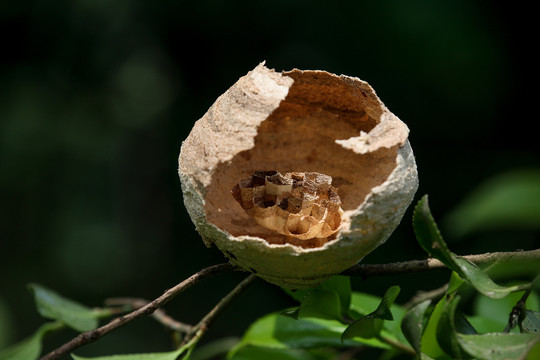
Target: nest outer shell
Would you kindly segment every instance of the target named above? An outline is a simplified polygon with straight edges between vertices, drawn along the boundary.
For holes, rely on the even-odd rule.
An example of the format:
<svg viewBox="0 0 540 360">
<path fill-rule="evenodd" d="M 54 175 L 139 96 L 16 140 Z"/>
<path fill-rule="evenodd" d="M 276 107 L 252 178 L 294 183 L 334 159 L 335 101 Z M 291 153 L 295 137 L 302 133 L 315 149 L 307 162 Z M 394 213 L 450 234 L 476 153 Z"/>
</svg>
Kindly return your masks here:
<svg viewBox="0 0 540 360">
<path fill-rule="evenodd" d="M 409 129 L 379 101 L 372 88 L 362 80 L 342 75 L 338 76 L 320 71 L 304 72 L 296 69 L 283 75 L 266 68 L 263 62 L 221 95 L 204 116 L 196 122 L 188 138 L 183 142 L 179 159 L 179 172 L 185 205 L 192 220 L 207 246 L 214 244 L 229 258 L 232 263 L 252 272 L 269 282 L 283 287 L 296 289 L 312 287 L 355 264 L 381 244 L 385 242 L 400 222 L 418 187 L 418 178 L 414 156 L 407 138 Z M 229 162 L 239 153 L 253 148 L 259 127 L 280 105 L 287 96 L 295 81 L 300 81 L 304 73 L 316 77 L 320 75 L 328 77 L 329 81 L 339 81 L 359 90 L 370 101 L 364 105 L 365 113 L 378 121 L 373 128 L 347 139 L 335 140 L 337 144 L 357 154 L 367 154 L 383 148 L 395 150 L 395 166 L 385 180 L 370 191 L 356 208 L 346 211 L 344 223 L 336 238 L 319 247 L 305 248 L 289 244 L 273 244 L 260 237 L 248 235 L 234 235 L 209 222 L 206 207 L 206 194 L 214 179 L 218 165 Z M 229 195 L 231 202 L 235 203 L 233 197 Z M 228 216 L 226 212 L 219 216 Z"/>
</svg>

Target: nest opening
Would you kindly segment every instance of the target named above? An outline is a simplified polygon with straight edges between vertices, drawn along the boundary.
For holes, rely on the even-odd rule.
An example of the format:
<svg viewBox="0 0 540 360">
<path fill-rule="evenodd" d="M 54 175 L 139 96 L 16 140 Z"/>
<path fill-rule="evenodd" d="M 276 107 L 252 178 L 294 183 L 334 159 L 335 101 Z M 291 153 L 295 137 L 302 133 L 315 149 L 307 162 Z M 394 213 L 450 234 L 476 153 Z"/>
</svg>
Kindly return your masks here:
<svg viewBox="0 0 540 360">
<path fill-rule="evenodd" d="M 338 194 L 341 199 L 345 222 L 347 218 L 347 213 L 357 208 L 374 187 L 383 183 L 395 168 L 398 145 L 364 154 L 360 154 L 337 143 L 336 140 L 343 140 L 358 136 L 362 133 L 368 133 L 379 123 L 383 108 L 368 84 L 350 78 L 340 77 L 323 72 L 294 70 L 282 74 L 294 79 L 287 96 L 273 113 L 259 125 L 253 148 L 238 153 L 229 161 L 220 163 L 214 172 L 205 197 L 205 209 L 208 222 L 235 236 L 249 235 L 264 239 L 271 244 L 292 244 L 306 248 L 319 247 L 336 238 L 336 233 L 326 238 L 316 238 L 305 240 L 285 236 L 260 225 L 244 211 L 231 195 L 231 189 L 243 179 L 248 179 L 255 170 L 275 170 L 280 173 L 313 172 L 329 175 L 333 178 L 332 186 L 338 189 Z M 279 182 L 276 176 L 271 182 Z M 280 208 L 290 204 L 279 204 Z"/>
</svg>

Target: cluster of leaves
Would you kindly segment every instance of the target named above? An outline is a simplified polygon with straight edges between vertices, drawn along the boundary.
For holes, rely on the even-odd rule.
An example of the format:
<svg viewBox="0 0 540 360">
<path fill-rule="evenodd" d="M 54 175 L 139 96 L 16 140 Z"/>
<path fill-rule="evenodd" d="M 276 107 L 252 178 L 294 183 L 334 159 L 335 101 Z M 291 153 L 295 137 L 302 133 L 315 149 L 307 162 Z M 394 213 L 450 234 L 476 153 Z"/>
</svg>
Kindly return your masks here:
<svg viewBox="0 0 540 360">
<path fill-rule="evenodd" d="M 228 360 L 273 359 L 296 360 L 322 360 L 340 358 L 354 358 L 355 353 L 379 349 L 382 360 L 399 356 L 424 360 L 437 359 L 540 359 L 540 299 L 536 292 L 540 287 L 540 275 L 531 282 L 506 286 L 498 285 L 481 269 L 448 249 L 431 214 L 426 196 L 419 201 L 414 213 L 413 222 L 418 242 L 430 256 L 439 260 L 452 271 L 447 288 L 436 297 L 430 297 L 405 307 L 395 303 L 400 291 L 398 286 L 391 286 L 382 297 L 352 291 L 349 277 L 336 276 L 316 288 L 307 290 L 284 290 L 298 302 L 299 306 L 266 315 L 252 324 L 241 340 L 232 345 L 228 342 L 226 346 Z M 44 324 L 30 337 L 0 352 L 0 360 L 35 360 L 41 355 L 43 337 L 66 327 L 82 332 L 97 328 L 100 319 L 114 315 L 114 309 L 90 309 L 37 284 L 33 284 L 29 286 L 34 296 L 37 309 L 42 316 L 53 321 Z M 153 360 L 200 359 L 206 358 L 192 353 L 196 341 L 169 352 L 107 356 L 91 358 L 95 360 Z M 472 292 L 477 295 L 472 314 L 467 316 L 459 306 L 461 300 Z M 71 354 L 74 360 L 90 359 Z"/>
<path fill-rule="evenodd" d="M 428 207 L 427 196 L 417 204 L 414 216 L 414 226 L 417 240 L 426 252 L 446 265 L 452 272 L 447 289 L 438 300 L 426 299 L 407 309 L 394 303 L 400 289 L 396 286 L 390 287 L 382 298 L 351 291 L 348 277 L 334 277 L 314 290 L 292 292 L 285 290 L 301 303 L 298 307 L 263 317 L 253 324 L 236 347 L 229 352 L 229 360 L 269 359 L 313 360 L 334 359 L 340 354 L 372 347 L 386 350 L 381 358 L 389 359 L 397 355 L 410 354 L 411 358 L 428 359 L 540 359 L 540 324 L 539 299 L 533 289 L 539 289 L 540 277 L 531 283 L 508 286 L 497 285 L 482 269 L 451 252 L 442 238 Z M 467 294 L 472 291 L 478 292 L 473 316 L 466 316 L 458 307 L 463 294 Z"/>
<path fill-rule="evenodd" d="M 84 332 L 93 330 L 98 327 L 100 319 L 114 315 L 118 309 L 110 308 L 89 308 L 74 301 L 66 298 L 52 290 L 37 284 L 30 284 L 29 289 L 33 293 L 36 307 L 40 315 L 53 321 L 43 324 L 34 334 L 20 342 L 0 352 L 0 360 L 34 360 L 38 359 L 42 351 L 42 344 L 43 340 L 46 336 L 63 329 L 69 328 L 79 332 Z M 182 353 L 190 354 L 194 344 L 189 344 L 174 351 L 168 352 L 148 354 L 139 354 L 99 357 L 91 358 L 97 360 L 101 359 L 132 360 L 176 360 Z M 71 353 L 71 357 L 75 360 L 84 360 L 88 358 L 84 358 Z"/>
<path fill-rule="evenodd" d="M 37 311 L 44 317 L 53 321 L 43 324 L 32 336 L 0 352 L 0 360 L 35 360 L 41 355 L 43 338 L 50 334 L 67 327 L 80 332 L 88 331 L 97 328 L 100 318 L 110 315 L 110 312 L 106 310 L 91 309 L 71 300 L 67 299 L 53 291 L 37 284 L 30 284 L 29 289 L 33 293 Z"/>
<path fill-rule="evenodd" d="M 254 359 L 285 359 L 289 360 L 326 359 L 334 359 L 340 348 L 373 347 L 383 349 L 390 349 L 394 346 L 412 351 L 399 328 L 399 324 L 405 315 L 405 310 L 393 303 L 400 291 L 398 286 L 390 287 L 382 299 L 372 295 L 351 291 L 349 277 L 337 276 L 312 290 L 294 292 L 285 290 L 301 303 L 298 307 L 267 315 L 255 322 L 246 333 L 241 341 L 228 353 L 228 358 L 233 360 Z"/>
</svg>

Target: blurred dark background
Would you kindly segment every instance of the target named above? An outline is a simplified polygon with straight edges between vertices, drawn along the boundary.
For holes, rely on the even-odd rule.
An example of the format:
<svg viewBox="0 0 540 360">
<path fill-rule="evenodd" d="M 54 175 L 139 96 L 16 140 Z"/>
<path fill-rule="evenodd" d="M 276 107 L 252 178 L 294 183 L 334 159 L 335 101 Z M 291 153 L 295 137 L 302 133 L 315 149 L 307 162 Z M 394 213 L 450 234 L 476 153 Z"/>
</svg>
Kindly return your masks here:
<svg viewBox="0 0 540 360">
<path fill-rule="evenodd" d="M 417 198 L 428 192 L 434 217 L 443 217 L 480 183 L 503 172 L 540 167 L 538 138 L 533 128 L 536 122 L 538 56 L 533 50 L 537 41 L 534 12 L 502 2 L 457 0 L 373 1 L 154 1 L 106 0 L 0 2 L 0 281 L 0 349 L 31 334 L 43 321 L 36 312 L 25 284 L 37 282 L 90 306 L 99 306 L 106 297 L 133 296 L 151 299 L 201 268 L 225 261 L 219 250 L 205 248 L 183 206 L 176 162 L 182 140 L 215 99 L 238 79 L 262 61 L 275 70 L 319 69 L 358 77 L 369 82 L 389 109 L 409 125 L 411 142 L 417 158 L 421 184 Z M 259 281 L 219 319 L 202 341 L 241 335 L 248 325 L 259 316 L 294 304 L 279 288 Z M 165 351 L 172 345 L 164 330 L 150 319 L 143 318 L 76 352 L 81 355 L 103 355 L 115 353 Z M 170 315 L 186 322 L 194 323 L 245 275 L 236 273 L 205 281 L 166 305 Z M 535 248 L 540 239 L 537 227 L 489 232 L 448 242 L 455 252 L 467 253 Z M 355 290 L 381 294 L 390 285 L 401 284 L 403 302 L 419 288 L 426 290 L 442 285 L 449 273 L 385 277 L 353 281 Z M 413 238 L 410 209 L 400 227 L 387 243 L 364 260 L 373 263 L 405 260 L 425 257 Z M 75 335 L 69 332 L 46 341 L 48 350 Z"/>
</svg>

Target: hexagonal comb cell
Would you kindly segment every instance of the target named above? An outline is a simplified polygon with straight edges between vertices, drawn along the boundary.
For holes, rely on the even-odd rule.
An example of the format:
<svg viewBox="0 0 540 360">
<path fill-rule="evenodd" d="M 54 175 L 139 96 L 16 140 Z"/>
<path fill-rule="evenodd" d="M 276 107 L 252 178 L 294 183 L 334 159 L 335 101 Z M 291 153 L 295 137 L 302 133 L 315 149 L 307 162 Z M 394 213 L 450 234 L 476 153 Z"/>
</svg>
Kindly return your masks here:
<svg viewBox="0 0 540 360">
<path fill-rule="evenodd" d="M 343 212 L 341 208 L 341 201 L 336 189 L 332 185 L 332 180 L 330 176 L 314 172 L 293 172 L 282 174 L 276 171 L 256 171 L 248 178 L 241 180 L 232 190 L 232 195 L 245 211 L 250 216 L 260 225 L 284 235 L 302 240 L 306 240 L 314 238 L 326 238 L 337 232 L 340 228 Z"/>
</svg>

